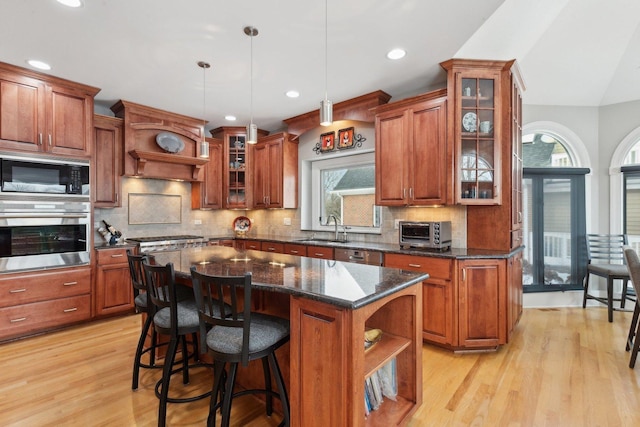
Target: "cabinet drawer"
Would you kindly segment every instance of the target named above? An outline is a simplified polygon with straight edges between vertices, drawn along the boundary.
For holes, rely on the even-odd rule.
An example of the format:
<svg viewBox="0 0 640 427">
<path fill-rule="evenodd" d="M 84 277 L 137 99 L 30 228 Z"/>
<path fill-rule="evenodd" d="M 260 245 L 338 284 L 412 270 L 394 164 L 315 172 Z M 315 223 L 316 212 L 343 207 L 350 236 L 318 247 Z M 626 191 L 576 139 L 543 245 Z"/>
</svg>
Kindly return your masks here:
<svg viewBox="0 0 640 427">
<path fill-rule="evenodd" d="M 99 265 L 120 264 L 128 262 L 127 257 L 126 248 L 118 248 L 116 249 L 104 249 L 96 250 L 97 257 L 96 255 L 97 264 Z"/>
<path fill-rule="evenodd" d="M 385 266 L 388 267 L 424 272 L 428 273 L 431 278 L 436 278 L 440 279 L 451 280 L 453 273 L 453 260 L 449 259 L 397 254 L 385 254 Z"/>
<path fill-rule="evenodd" d="M 253 240 L 248 240 L 244 242 L 244 249 L 249 250 L 262 250 L 261 247 L 261 241 Z"/>
<path fill-rule="evenodd" d="M 10 307 L 0 309 L 0 339 L 3 339 L 40 331 L 89 319 L 90 317 L 90 307 L 91 299 L 90 295 L 77 296 Z"/>
<path fill-rule="evenodd" d="M 90 281 L 91 273 L 90 267 L 81 269 L 67 270 L 43 273 L 32 273 L 18 274 L 0 278 L 0 307 L 4 307 L 58 298 L 90 293 L 91 285 Z"/>
<path fill-rule="evenodd" d="M 301 256 L 307 256 L 307 248 L 305 245 L 295 244 L 286 243 L 285 245 L 284 243 L 284 253 L 292 255 Z"/>
<path fill-rule="evenodd" d="M 307 257 L 326 259 L 334 259 L 334 252 L 333 248 L 328 247 L 316 246 L 307 246 Z"/>
<path fill-rule="evenodd" d="M 284 245 L 283 243 L 273 242 L 262 242 L 261 245 L 261 250 L 263 251 L 279 253 L 284 253 Z"/>
</svg>

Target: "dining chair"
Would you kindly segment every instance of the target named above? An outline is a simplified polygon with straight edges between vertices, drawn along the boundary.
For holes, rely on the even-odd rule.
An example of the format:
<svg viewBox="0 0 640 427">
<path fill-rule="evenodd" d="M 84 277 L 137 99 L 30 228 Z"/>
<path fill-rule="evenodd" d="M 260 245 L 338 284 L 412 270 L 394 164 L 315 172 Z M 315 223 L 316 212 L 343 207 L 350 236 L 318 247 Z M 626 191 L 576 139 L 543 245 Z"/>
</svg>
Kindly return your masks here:
<svg viewBox="0 0 640 427">
<path fill-rule="evenodd" d="M 640 348 L 640 339 L 638 339 L 638 333 L 640 333 L 640 323 L 638 322 L 640 315 L 640 302 L 636 297 L 635 307 L 633 313 L 628 335 L 625 350 L 628 351 L 632 349 L 629 365 L 630 368 L 634 368 L 638 352 Z M 639 295 L 640 287 L 640 259 L 637 253 L 633 248 L 625 247 L 624 253 L 632 284 L 635 291 L 635 296 Z"/>
<path fill-rule="evenodd" d="M 609 323 L 613 321 L 613 311 L 618 309 L 613 306 L 614 301 L 620 302 L 620 309 L 624 309 L 626 300 L 633 299 L 628 293 L 628 282 L 630 278 L 628 270 L 624 262 L 624 257 L 623 246 L 627 245 L 627 238 L 626 234 L 587 234 L 587 248 L 588 260 L 587 271 L 584 283 L 583 308 L 586 308 L 587 300 L 592 299 L 604 304 L 607 306 Z M 606 293 L 606 298 L 597 295 L 589 294 L 590 275 L 593 275 L 605 278 L 607 282 Z M 621 296 L 615 299 L 613 287 L 614 280 L 622 280 L 622 285 Z"/>
<path fill-rule="evenodd" d="M 215 426 L 217 408 L 221 409 L 221 427 L 228 427 L 230 422 L 230 411 L 233 398 L 250 393 L 260 393 L 266 396 L 266 414 L 271 415 L 273 411 L 272 397 L 279 397 L 284 415 L 281 425 L 290 426 L 289 403 L 283 376 L 278 364 L 275 351 L 287 342 L 290 337 L 289 320 L 251 311 L 251 272 L 241 276 L 215 276 L 199 273 L 193 265 L 191 273 L 195 296 L 200 318 L 200 326 L 201 348 L 207 347 L 214 360 L 214 382 L 211 394 L 209 416 L 207 422 L 208 426 Z M 252 389 L 233 392 L 238 365 L 246 366 L 252 360 L 261 360 L 264 374 L 264 389 Z M 278 393 L 273 392 L 271 384 L 271 371 L 275 379 Z M 226 295 L 229 307 L 222 303 Z M 224 370 L 229 363 L 229 371 Z M 217 399 L 221 394 L 221 402 Z"/>
</svg>

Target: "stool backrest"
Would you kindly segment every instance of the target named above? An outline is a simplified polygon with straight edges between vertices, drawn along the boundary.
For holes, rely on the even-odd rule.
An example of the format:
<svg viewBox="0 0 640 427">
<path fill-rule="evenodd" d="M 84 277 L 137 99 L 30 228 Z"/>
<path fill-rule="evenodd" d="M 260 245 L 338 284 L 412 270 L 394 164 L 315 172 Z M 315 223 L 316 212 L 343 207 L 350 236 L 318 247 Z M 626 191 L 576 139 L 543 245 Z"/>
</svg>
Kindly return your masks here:
<svg viewBox="0 0 640 427">
<path fill-rule="evenodd" d="M 146 284 L 144 271 L 142 266 L 143 262 L 147 262 L 149 264 L 153 264 L 155 259 L 152 254 L 135 254 L 129 249 L 126 250 L 131 280 L 134 294 L 134 297 L 138 296 L 141 292 L 146 292 L 147 289 Z"/>
<path fill-rule="evenodd" d="M 163 308 L 169 307 L 171 312 L 170 316 L 171 325 L 177 327 L 177 303 L 175 283 L 175 273 L 173 263 L 168 263 L 165 265 L 153 265 L 143 261 L 143 266 L 147 288 L 148 297 L 151 304 L 151 313 L 154 313 Z"/>
<path fill-rule="evenodd" d="M 589 263 L 598 264 L 624 264 L 624 253 L 623 248 L 627 243 L 627 238 L 626 234 L 587 234 L 587 241 L 588 257 Z"/>
<path fill-rule="evenodd" d="M 205 338 L 207 330 L 215 326 L 223 326 L 233 328 L 243 328 L 242 354 L 241 359 L 244 366 L 248 363 L 251 313 L 251 273 L 247 273 L 243 276 L 216 276 L 199 273 L 195 266 L 191 266 L 191 274 L 195 298 L 199 313 L 200 323 L 201 348 L 206 348 Z"/>
<path fill-rule="evenodd" d="M 625 246 L 624 251 L 624 255 L 626 260 L 627 268 L 629 272 L 630 277 L 637 296 L 640 295 L 640 259 L 636 251 L 632 247 Z"/>
</svg>

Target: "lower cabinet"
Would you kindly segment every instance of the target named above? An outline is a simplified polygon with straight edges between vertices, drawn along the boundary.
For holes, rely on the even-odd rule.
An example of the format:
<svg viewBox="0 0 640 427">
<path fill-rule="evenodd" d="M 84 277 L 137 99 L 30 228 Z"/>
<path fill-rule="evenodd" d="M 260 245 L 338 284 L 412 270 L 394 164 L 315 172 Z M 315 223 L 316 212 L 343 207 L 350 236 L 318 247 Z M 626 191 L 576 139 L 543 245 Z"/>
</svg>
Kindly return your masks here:
<svg viewBox="0 0 640 427">
<path fill-rule="evenodd" d="M 423 316 L 422 335 L 424 341 L 452 348 L 491 348 L 508 342 L 522 312 L 522 254 L 518 253 L 507 259 L 455 259 L 397 254 L 385 254 L 385 266 L 429 273 L 429 279 L 423 282 Z"/>
<path fill-rule="evenodd" d="M 44 272 L 31 272 L 0 275 L 0 340 L 15 338 L 38 333 L 66 325 L 90 319 L 91 315 L 91 267 L 79 267 L 78 268 L 60 269 Z"/>
<path fill-rule="evenodd" d="M 101 316 L 124 313 L 130 311 L 134 308 L 133 292 L 127 258 L 126 248 L 111 248 L 96 250 L 96 262 L 95 316 Z"/>
</svg>

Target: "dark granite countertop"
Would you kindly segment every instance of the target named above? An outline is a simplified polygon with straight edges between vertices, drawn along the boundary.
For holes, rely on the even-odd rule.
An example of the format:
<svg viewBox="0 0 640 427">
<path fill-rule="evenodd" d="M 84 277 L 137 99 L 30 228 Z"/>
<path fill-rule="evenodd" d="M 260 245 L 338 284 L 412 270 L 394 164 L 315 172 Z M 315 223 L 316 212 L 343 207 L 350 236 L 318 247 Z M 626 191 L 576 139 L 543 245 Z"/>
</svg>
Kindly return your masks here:
<svg viewBox="0 0 640 427">
<path fill-rule="evenodd" d="M 181 250 L 181 265 L 175 265 L 176 275 L 184 277 L 190 276 L 190 269 L 194 264 L 199 272 L 215 275 L 243 275 L 247 272 L 252 272 L 252 285 L 257 288 L 299 296 L 351 309 L 359 308 L 428 278 L 428 274 L 417 273 L 393 268 L 387 268 L 358 264 L 249 250 L 237 250 L 229 247 L 209 246 L 200 248 L 189 248 Z"/>
<path fill-rule="evenodd" d="M 291 237 L 265 236 L 256 235 L 241 238 L 243 240 L 255 240 L 297 244 L 361 250 L 375 250 L 387 253 L 457 259 L 506 259 L 523 250 L 523 246 L 510 251 L 503 251 L 461 248 L 454 248 L 444 251 L 433 250 L 433 249 L 400 248 L 399 244 L 378 243 L 350 241 L 344 243 L 340 242 L 333 242 L 324 240 L 299 237 L 289 238 Z M 216 240 L 220 239 L 227 240 L 231 239 L 239 240 L 240 238 L 228 237 L 224 238 L 213 237 L 209 237 L 210 240 Z"/>
</svg>

